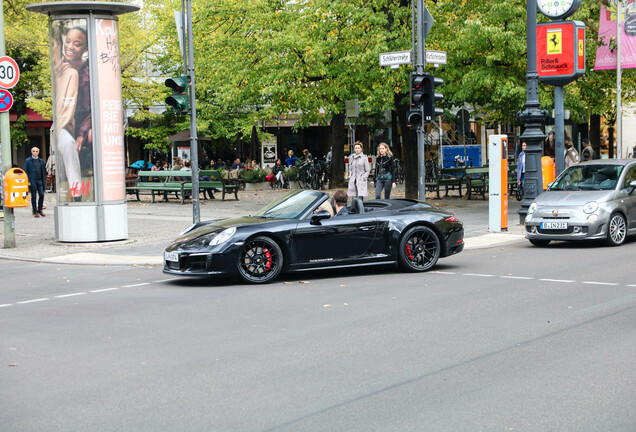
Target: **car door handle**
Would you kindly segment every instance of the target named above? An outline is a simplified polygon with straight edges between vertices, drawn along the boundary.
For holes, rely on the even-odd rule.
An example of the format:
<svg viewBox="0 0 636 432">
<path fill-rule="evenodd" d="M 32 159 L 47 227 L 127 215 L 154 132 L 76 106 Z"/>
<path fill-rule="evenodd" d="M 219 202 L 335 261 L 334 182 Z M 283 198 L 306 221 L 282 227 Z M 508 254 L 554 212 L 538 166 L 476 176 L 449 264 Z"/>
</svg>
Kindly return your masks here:
<svg viewBox="0 0 636 432">
<path fill-rule="evenodd" d="M 375 229 L 375 225 L 371 226 L 361 226 L 360 229 L 362 231 L 368 231 L 373 230 Z"/>
</svg>

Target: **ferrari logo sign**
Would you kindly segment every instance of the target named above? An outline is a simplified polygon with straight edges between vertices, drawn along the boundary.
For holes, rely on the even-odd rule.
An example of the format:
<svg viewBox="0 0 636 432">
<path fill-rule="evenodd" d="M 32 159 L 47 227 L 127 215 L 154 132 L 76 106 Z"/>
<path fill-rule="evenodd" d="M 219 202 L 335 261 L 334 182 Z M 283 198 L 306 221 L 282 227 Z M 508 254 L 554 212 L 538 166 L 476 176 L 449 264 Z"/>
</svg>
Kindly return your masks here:
<svg viewBox="0 0 636 432">
<path fill-rule="evenodd" d="M 563 53 L 562 44 L 563 40 L 562 39 L 562 29 L 549 29 L 547 32 L 547 37 L 548 41 L 547 46 L 547 55 L 554 55 Z"/>
<path fill-rule="evenodd" d="M 583 56 L 584 54 L 584 42 L 583 40 L 579 40 L 578 43 L 578 54 L 579 56 Z"/>
</svg>

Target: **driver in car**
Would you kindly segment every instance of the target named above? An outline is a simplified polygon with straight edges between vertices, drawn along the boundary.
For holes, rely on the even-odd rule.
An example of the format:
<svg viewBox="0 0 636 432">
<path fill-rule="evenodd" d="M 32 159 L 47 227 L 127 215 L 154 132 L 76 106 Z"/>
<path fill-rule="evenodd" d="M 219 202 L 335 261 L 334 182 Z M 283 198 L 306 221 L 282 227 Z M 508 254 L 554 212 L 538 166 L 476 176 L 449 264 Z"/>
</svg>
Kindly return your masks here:
<svg viewBox="0 0 636 432">
<path fill-rule="evenodd" d="M 346 191 L 342 190 L 338 190 L 334 193 L 334 197 L 335 210 L 336 216 L 341 216 L 350 214 L 348 207 L 347 209 L 347 204 L 348 196 Z"/>
</svg>

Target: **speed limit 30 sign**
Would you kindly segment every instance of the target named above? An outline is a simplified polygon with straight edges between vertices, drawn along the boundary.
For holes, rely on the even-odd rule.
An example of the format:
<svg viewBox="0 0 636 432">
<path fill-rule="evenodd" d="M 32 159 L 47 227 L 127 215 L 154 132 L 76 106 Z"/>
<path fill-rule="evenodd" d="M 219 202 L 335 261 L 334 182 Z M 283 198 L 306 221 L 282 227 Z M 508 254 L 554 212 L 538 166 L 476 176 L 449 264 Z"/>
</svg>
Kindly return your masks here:
<svg viewBox="0 0 636 432">
<path fill-rule="evenodd" d="M 12 88 L 19 82 L 20 72 L 17 64 L 13 58 L 6 56 L 0 56 L 0 87 L 3 88 L 8 89 Z"/>
</svg>

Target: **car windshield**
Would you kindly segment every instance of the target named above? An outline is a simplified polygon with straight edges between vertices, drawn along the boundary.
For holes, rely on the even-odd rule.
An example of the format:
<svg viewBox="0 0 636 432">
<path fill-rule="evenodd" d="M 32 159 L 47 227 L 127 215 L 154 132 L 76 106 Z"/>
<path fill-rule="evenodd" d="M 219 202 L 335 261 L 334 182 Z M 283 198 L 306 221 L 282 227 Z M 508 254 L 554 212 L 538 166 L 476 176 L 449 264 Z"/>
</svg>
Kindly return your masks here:
<svg viewBox="0 0 636 432">
<path fill-rule="evenodd" d="M 561 174 L 552 185 L 549 190 L 553 191 L 600 190 L 611 190 L 615 189 L 623 167 L 619 165 L 576 165 L 570 167 Z"/>
<path fill-rule="evenodd" d="M 255 214 L 256 217 L 279 219 L 297 219 L 312 206 L 314 206 L 318 199 L 324 195 L 324 192 L 316 191 L 292 191 Z"/>
</svg>

